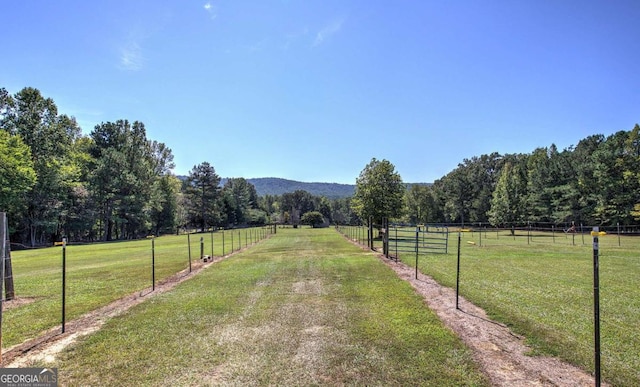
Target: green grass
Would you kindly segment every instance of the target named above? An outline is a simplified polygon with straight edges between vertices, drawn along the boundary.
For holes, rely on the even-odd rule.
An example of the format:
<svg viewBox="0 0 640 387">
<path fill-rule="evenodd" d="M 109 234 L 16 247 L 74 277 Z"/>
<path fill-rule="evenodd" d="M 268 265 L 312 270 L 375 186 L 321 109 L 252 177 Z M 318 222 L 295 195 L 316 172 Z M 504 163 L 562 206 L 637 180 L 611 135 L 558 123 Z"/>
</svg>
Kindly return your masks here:
<svg viewBox="0 0 640 387">
<path fill-rule="evenodd" d="M 507 232 L 482 232 L 482 241 L 478 232 L 462 234 L 460 293 L 474 304 L 481 306 L 494 318 L 510 326 L 515 331 L 526 336 L 535 353 L 555 355 L 592 372 L 594 368 L 593 307 L 593 260 L 592 237 L 577 235 L 534 233 L 530 240 L 525 231 L 514 238 Z M 599 236 L 602 369 L 603 378 L 615 385 L 627 386 L 640 385 L 640 336 L 638 326 L 640 319 L 640 238 L 622 237 L 619 242 L 617 235 Z M 456 272 L 457 233 L 451 235 L 449 242 L 449 254 L 432 254 L 419 257 L 419 267 L 421 271 L 432 276 L 443 285 L 455 288 Z M 406 254 L 401 258 L 412 267 L 415 263 L 415 254 Z"/>
<path fill-rule="evenodd" d="M 151 240 L 102 243 L 87 245 L 71 245 L 66 248 L 67 285 L 66 316 L 67 321 L 127 295 L 151 286 Z M 17 251 L 12 252 L 12 264 L 16 297 L 22 298 L 35 298 L 34 302 L 5 311 L 3 315 L 3 347 L 7 348 L 39 335 L 45 330 L 61 324 L 62 295 L 62 246 L 41 249 Z M 192 262 L 200 257 L 200 236 L 204 239 L 204 254 L 211 254 L 211 233 L 174 236 L 163 236 L 155 239 L 156 282 L 189 267 L 189 257 L 187 239 L 191 240 Z M 217 257 L 223 255 L 222 237 L 224 233 L 224 254 L 230 253 L 232 249 L 237 250 L 265 235 L 260 228 L 214 232 L 214 252 Z"/>
<path fill-rule="evenodd" d="M 197 276 L 111 320 L 101 330 L 68 349 L 53 366 L 60 368 L 61 384 L 70 385 L 217 385 L 221 384 L 250 385 L 486 385 L 487 381 L 472 361 L 470 352 L 452 332 L 444 327 L 409 285 L 400 279 L 374 256 L 351 245 L 332 229 L 281 229 L 273 237 L 249 250 L 211 266 Z"/>
</svg>

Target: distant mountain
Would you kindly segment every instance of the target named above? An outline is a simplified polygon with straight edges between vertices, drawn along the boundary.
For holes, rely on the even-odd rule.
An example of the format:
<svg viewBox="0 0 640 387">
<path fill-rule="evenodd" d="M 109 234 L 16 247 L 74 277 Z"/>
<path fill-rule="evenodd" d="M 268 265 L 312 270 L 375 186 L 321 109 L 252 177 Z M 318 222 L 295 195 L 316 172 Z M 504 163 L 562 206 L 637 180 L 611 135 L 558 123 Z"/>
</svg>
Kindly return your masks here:
<svg viewBox="0 0 640 387">
<path fill-rule="evenodd" d="M 355 189 L 355 185 L 334 183 L 314 182 L 303 182 L 279 178 L 268 177 L 270 178 L 250 178 L 246 179 L 249 183 L 253 184 L 256 189 L 258 196 L 271 195 L 280 195 L 293 192 L 297 190 L 304 190 L 315 196 L 324 196 L 330 199 L 343 198 L 353 196 Z M 407 183 L 407 187 L 414 185 L 430 185 L 430 183 Z M 227 178 L 222 178 L 220 183 L 221 187 L 226 182 Z M 186 179 L 186 176 L 177 176 L 182 180 Z"/>
<path fill-rule="evenodd" d="M 333 183 L 311 182 L 302 182 L 278 178 L 248 178 L 247 181 L 254 185 L 259 196 L 270 195 L 280 195 L 298 190 L 304 190 L 315 196 L 324 196 L 330 199 L 341 198 L 352 196 L 355 190 L 355 185 Z"/>
</svg>

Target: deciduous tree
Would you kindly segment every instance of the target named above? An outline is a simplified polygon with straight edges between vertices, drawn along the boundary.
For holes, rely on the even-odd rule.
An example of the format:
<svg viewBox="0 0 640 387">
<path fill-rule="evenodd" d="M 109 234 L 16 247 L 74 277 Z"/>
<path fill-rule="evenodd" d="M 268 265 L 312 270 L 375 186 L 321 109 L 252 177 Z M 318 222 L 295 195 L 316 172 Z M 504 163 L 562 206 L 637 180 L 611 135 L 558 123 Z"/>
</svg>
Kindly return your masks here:
<svg viewBox="0 0 640 387">
<path fill-rule="evenodd" d="M 21 218 L 30 245 L 34 246 L 54 238 L 60 233 L 64 209 L 63 205 L 77 177 L 73 172 L 71 152 L 72 144 L 80 135 L 80 129 L 75 120 L 65 115 L 58 116 L 57 107 L 52 99 L 43 97 L 38 89 L 28 87 L 20 90 L 10 101 L 5 92 L 2 98 L 4 102 L 2 124 L 3 129 L 20 136 L 25 144 L 30 148 L 33 167 L 37 178 L 33 189 L 28 192 L 26 198 L 26 210 Z"/>
<path fill-rule="evenodd" d="M 367 220 L 372 217 L 374 224 L 381 224 L 383 218 L 396 218 L 402 215 L 405 187 L 402 181 L 400 174 L 396 172 L 393 164 L 386 160 L 380 161 L 374 158 L 364 167 L 356 181 L 356 190 L 351 204 L 353 209 L 361 219 Z"/>
<path fill-rule="evenodd" d="M 315 228 L 321 226 L 324 222 L 324 218 L 322 214 L 318 211 L 311 211 L 304 214 L 303 215 L 301 219 L 301 223 L 304 224 L 309 225 Z"/>
<path fill-rule="evenodd" d="M 18 135 L 12 135 L 8 132 L 0 129 L 0 211 L 9 213 L 10 219 L 19 216 L 20 212 L 27 206 L 26 195 L 32 189 L 36 182 L 36 175 L 30 153 L 30 149 L 21 139 Z"/>
</svg>

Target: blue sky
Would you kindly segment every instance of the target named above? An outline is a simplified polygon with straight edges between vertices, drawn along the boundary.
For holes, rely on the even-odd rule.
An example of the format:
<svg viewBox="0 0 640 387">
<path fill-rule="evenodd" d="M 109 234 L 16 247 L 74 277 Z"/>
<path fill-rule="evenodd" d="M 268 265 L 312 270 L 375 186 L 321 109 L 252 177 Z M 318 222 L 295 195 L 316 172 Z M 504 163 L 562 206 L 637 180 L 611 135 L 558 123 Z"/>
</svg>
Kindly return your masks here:
<svg viewBox="0 0 640 387">
<path fill-rule="evenodd" d="M 4 29 L 0 67 L 0 86 L 14 93 L 29 85 L 55 100 L 61 113 L 75 116 L 87 135 L 97 123 L 122 119 L 144 121 L 149 138 L 166 143 L 174 152 L 177 174 L 186 174 L 196 164 L 208 160 L 223 177 L 279 177 L 297 180 L 352 183 L 372 157 L 390 160 L 406 182 L 430 182 L 447 174 L 464 159 L 495 151 L 502 153 L 528 152 L 555 143 L 561 150 L 592 134 L 608 134 L 633 128 L 640 118 L 640 1 L 621 1 L 378 1 L 328 0 L 230 1 L 14 1 L 3 4 L 0 22 Z"/>
</svg>

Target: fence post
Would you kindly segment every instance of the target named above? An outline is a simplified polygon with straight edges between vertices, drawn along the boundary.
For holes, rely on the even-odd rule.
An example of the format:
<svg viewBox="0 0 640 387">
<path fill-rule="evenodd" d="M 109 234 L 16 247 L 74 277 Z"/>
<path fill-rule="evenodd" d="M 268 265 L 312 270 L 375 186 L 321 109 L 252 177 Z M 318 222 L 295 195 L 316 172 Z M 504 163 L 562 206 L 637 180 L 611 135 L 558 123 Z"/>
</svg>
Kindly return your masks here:
<svg viewBox="0 0 640 387">
<path fill-rule="evenodd" d="M 388 220 L 387 218 L 383 218 L 382 227 L 384 231 L 382 234 L 383 249 L 383 253 L 387 259 L 389 257 L 388 234 Z"/>
<path fill-rule="evenodd" d="M 2 361 L 2 319 L 3 302 L 4 272 L 4 265 L 6 250 L 7 230 L 7 222 L 6 213 L 0 211 L 0 239 L 1 243 L 0 248 L 0 364 Z"/>
<path fill-rule="evenodd" d="M 3 264 L 3 273 L 2 277 L 4 282 L 4 286 L 5 298 L 7 301 L 15 299 L 14 281 L 13 283 L 12 267 L 11 252 L 9 236 L 8 229 L 8 224 L 9 223 L 5 222 L 5 230 L 6 238 L 3 243 L 5 247 L 5 254 Z M 0 289 L 0 295 L 2 290 Z"/>
<path fill-rule="evenodd" d="M 151 238 L 152 248 L 152 291 L 155 291 L 155 237 L 153 237 Z"/>
<path fill-rule="evenodd" d="M 618 221 L 617 225 L 617 229 L 618 243 L 619 247 L 621 246 L 620 231 L 620 225 Z"/>
<path fill-rule="evenodd" d="M 600 318 L 599 295 L 599 237 L 598 239 L 599 231 L 599 227 L 593 227 L 592 235 L 593 237 L 593 257 L 594 305 L 594 344 L 595 380 L 595 385 L 599 387 L 601 383 L 600 344 Z"/>
<path fill-rule="evenodd" d="M 191 259 L 191 255 L 190 238 L 190 233 L 187 233 L 188 241 L 188 249 L 189 267 L 189 271 L 191 274 L 192 268 Z"/>
<path fill-rule="evenodd" d="M 65 333 L 66 317 L 66 238 L 63 238 L 62 241 L 62 330 L 61 328 L 62 333 Z"/>
<path fill-rule="evenodd" d="M 369 217 L 368 228 L 368 233 L 370 240 L 370 249 L 373 250 L 374 250 L 374 246 L 373 229 L 373 218 L 371 217 Z"/>
<path fill-rule="evenodd" d="M 459 230 L 458 234 L 458 238 L 457 257 L 457 264 L 456 285 L 456 309 L 460 310 L 459 309 L 459 288 L 460 268 L 460 264 L 461 242 L 461 233 Z"/>
<path fill-rule="evenodd" d="M 395 231 L 395 260 L 397 263 L 399 259 L 398 248 L 398 227 L 396 224 Z"/>
<path fill-rule="evenodd" d="M 415 243 L 415 250 L 416 254 L 415 261 L 415 279 L 418 279 L 418 265 L 419 245 L 419 226 L 416 227 L 416 231 L 415 238 L 416 236 Z"/>
</svg>

